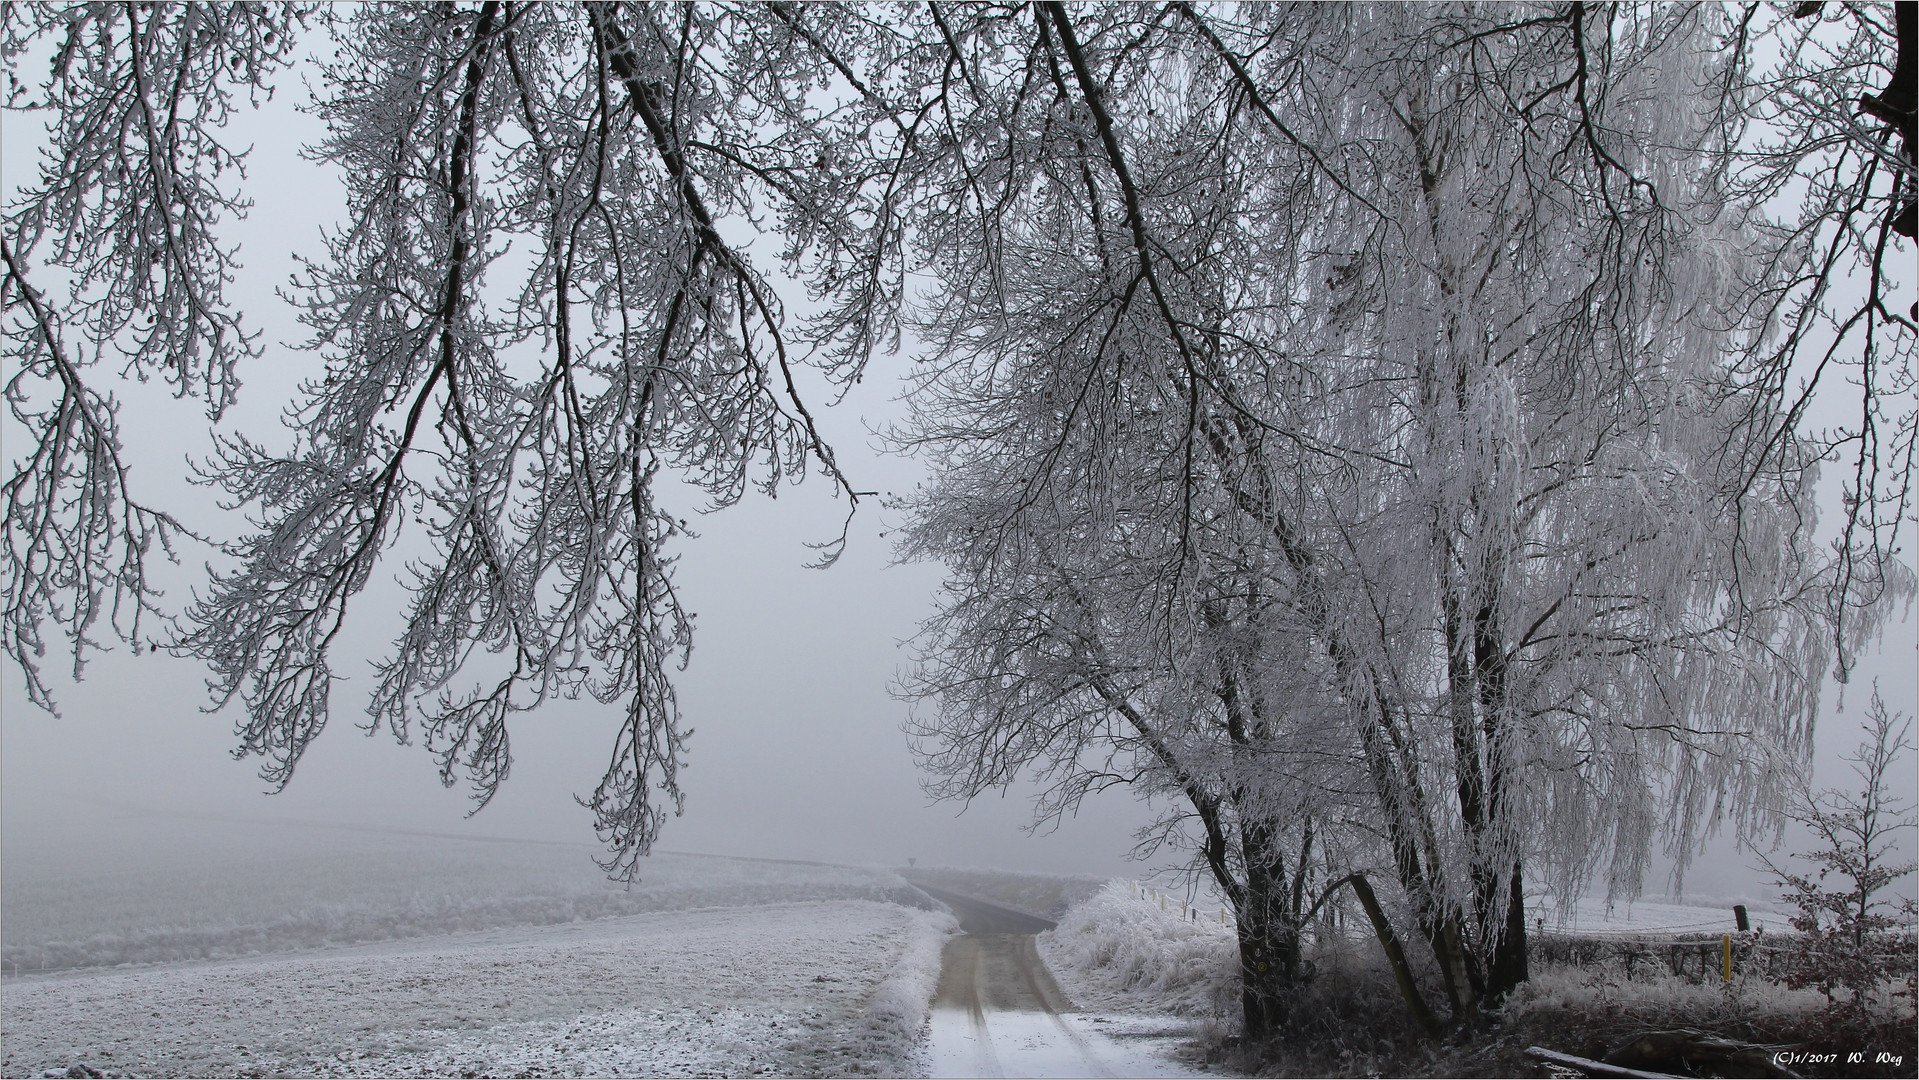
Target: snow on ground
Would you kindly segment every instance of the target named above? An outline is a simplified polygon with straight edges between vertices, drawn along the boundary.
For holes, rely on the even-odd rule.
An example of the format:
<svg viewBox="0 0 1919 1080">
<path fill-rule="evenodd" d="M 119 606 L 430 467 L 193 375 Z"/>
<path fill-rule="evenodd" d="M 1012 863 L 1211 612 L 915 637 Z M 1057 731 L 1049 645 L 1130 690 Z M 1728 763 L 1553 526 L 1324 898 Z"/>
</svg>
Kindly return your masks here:
<svg viewBox="0 0 1919 1080">
<path fill-rule="evenodd" d="M 928 985 L 927 962 L 953 927 L 950 917 L 871 901 L 825 901 L 645 914 L 567 925 L 518 927 L 277 957 L 25 976 L 0 982 L 0 1020 L 7 1032 L 0 1073 L 23 1077 L 82 1063 L 111 1074 L 380 1076 L 459 1075 L 533 1076 L 904 1075 L 920 1028 L 919 1016 L 900 1015 L 901 1001 Z"/>
<path fill-rule="evenodd" d="M 960 1010 L 938 1009 L 932 1015 L 926 1075 L 940 1077 L 1201 1077 L 1210 1075 L 1176 1059 L 1173 1052 L 1192 1038 L 1191 1022 L 1148 1016 L 1097 1016 L 1082 1014 L 1051 1014 L 1035 1011 L 990 1011 L 978 1020 Z"/>
<path fill-rule="evenodd" d="M 1546 931 L 1591 935 L 1649 936 L 1666 934 L 1729 933 L 1737 930 L 1731 902 L 1718 905 L 1653 900 L 1619 901 L 1609 906 L 1602 898 L 1584 897 L 1576 901 L 1570 910 L 1562 913 L 1551 896 L 1528 897 L 1529 914 L 1541 920 Z M 1788 919 L 1770 904 L 1748 902 L 1749 914 L 1755 926 L 1770 925 L 1776 930 L 1788 929 Z"/>
<path fill-rule="evenodd" d="M 888 1063 L 890 1075 L 929 1075 L 923 1067 L 928 1014 L 941 975 L 943 948 L 949 937 L 959 931 L 958 923 L 948 913 L 923 917 L 901 950 L 889 976 L 868 997 L 858 1033 L 863 1044 L 864 1056 Z"/>
<path fill-rule="evenodd" d="M 1086 901 L 1096 894 L 1105 883 L 1103 878 L 1078 875 L 1060 875 L 978 868 L 928 866 L 904 871 L 903 876 L 916 884 L 925 884 L 979 898 L 1042 918 L 1055 919 L 1068 908 Z"/>
<path fill-rule="evenodd" d="M 1038 953 L 1074 1008 L 1058 1016 L 1026 1011 L 988 1011 L 977 1019 L 959 1010 L 937 1009 L 930 1025 L 934 1076 L 1205 1076 L 1191 1053 L 1202 1026 L 1236 1011 L 1236 987 L 1230 975 L 1237 950 L 1231 926 L 1183 909 L 1179 901 L 1132 882 L 1114 880 L 1062 914 L 1057 929 L 1036 935 Z"/>
</svg>

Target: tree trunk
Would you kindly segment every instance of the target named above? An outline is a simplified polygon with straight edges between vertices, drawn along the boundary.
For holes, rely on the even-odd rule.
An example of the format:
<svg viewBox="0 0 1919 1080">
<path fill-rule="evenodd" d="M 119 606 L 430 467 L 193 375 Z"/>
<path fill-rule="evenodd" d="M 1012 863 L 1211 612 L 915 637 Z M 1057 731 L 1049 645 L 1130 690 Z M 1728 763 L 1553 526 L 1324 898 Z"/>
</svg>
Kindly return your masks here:
<svg viewBox="0 0 1919 1080">
<path fill-rule="evenodd" d="M 1523 894 L 1522 863 L 1515 859 L 1509 885 L 1509 895 L 1503 927 L 1491 949 L 1486 981 L 1486 996 L 1489 1002 L 1496 1003 L 1512 990 L 1529 978 L 1528 945 Z"/>
<path fill-rule="evenodd" d="M 1393 970 L 1395 979 L 1402 996 L 1420 1027 L 1429 1034 L 1438 1034 L 1438 1023 L 1417 987 L 1402 947 L 1373 890 L 1363 875 L 1354 874 L 1349 880 L 1371 923 Z"/>
<path fill-rule="evenodd" d="M 1464 916 L 1455 910 L 1448 909 L 1445 913 L 1432 940 L 1434 955 L 1441 967 L 1453 1020 L 1457 1023 L 1471 1023 L 1478 1015 L 1483 982 L 1466 933 Z"/>
<path fill-rule="evenodd" d="M 1491 838 L 1511 836 L 1516 826 L 1510 821 L 1509 772 L 1514 766 L 1507 744 L 1511 737 L 1506 720 L 1509 707 L 1506 655 L 1498 608 L 1487 604 L 1474 619 L 1474 671 L 1479 686 L 1483 728 L 1487 755 L 1486 799 Z M 1485 997 L 1495 1003 L 1529 977 L 1523 883 L 1522 860 L 1513 853 L 1504 920 L 1495 920 L 1497 887 L 1485 889 L 1478 895 L 1480 924 L 1487 962 Z M 1475 853 L 1480 859 L 1491 860 L 1496 853 L 1483 850 Z M 1488 861 L 1484 866 L 1489 873 L 1496 864 Z"/>
<path fill-rule="evenodd" d="M 1276 925 L 1254 926 L 1242 918 L 1239 927 L 1239 946 L 1241 961 L 1241 999 L 1245 1040 L 1256 1042 L 1265 1041 L 1283 1033 L 1298 989 L 1298 933 Z"/>
<path fill-rule="evenodd" d="M 1291 896 L 1281 854 L 1269 827 L 1247 824 L 1241 828 L 1241 840 L 1247 864 L 1246 885 L 1237 925 L 1241 962 L 1242 1004 L 1245 1039 L 1263 1041 L 1282 1033 L 1298 988 L 1301 963 L 1301 944 L 1298 911 L 1288 902 Z"/>
</svg>

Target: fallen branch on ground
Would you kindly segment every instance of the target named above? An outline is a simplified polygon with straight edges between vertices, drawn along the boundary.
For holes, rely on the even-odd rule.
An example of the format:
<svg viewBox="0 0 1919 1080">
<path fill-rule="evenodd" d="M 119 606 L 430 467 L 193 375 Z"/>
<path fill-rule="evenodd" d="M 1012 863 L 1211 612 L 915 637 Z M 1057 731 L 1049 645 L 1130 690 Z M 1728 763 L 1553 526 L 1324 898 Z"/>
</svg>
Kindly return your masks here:
<svg viewBox="0 0 1919 1080">
<path fill-rule="evenodd" d="M 1638 1070 L 1533 1046 L 1524 1051 L 1525 1055 L 1547 1063 L 1577 1070 L 1588 1076 L 1616 1078 L 1654 1078 L 1658 1080 L 1678 1080 L 1675 1074 Z"/>
<path fill-rule="evenodd" d="M 1797 1046 L 1761 1044 L 1732 1040 L 1692 1028 L 1643 1032 L 1615 1048 L 1604 1057 L 1607 1064 L 1624 1067 L 1669 1067 L 1700 1062 L 1723 1062 L 1739 1066 L 1754 1075 L 1792 1078 L 1798 1075 L 1776 1062 L 1780 1053 L 1802 1048 Z"/>
</svg>

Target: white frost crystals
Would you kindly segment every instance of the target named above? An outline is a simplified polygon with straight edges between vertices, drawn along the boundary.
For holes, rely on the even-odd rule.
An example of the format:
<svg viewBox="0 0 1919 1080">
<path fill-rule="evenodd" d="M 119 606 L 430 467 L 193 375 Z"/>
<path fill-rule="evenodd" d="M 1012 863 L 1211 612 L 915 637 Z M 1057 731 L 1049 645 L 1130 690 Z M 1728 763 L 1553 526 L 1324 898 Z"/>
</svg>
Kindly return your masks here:
<svg viewBox="0 0 1919 1080">
<path fill-rule="evenodd" d="M 465 775 L 483 805 L 510 770 L 509 717 L 554 696 L 592 695 L 625 711 L 592 805 L 613 873 L 626 877 L 680 803 L 685 737 L 669 673 L 690 648 L 690 620 L 673 587 L 668 545 L 684 526 L 653 501 L 662 470 L 728 505 L 751 483 L 770 490 L 815 468 L 854 502 L 798 391 L 799 364 L 832 382 L 854 379 L 888 318 L 884 304 L 860 302 L 802 332 L 734 236 L 753 234 L 768 206 L 790 209 L 788 261 L 848 259 L 866 241 L 855 231 L 818 232 L 806 220 L 848 220 L 861 182 L 793 170 L 810 147 L 858 138 L 864 106 L 842 111 L 809 95 L 834 68 L 818 51 L 800 47 L 783 8 L 487 4 L 335 9 L 305 5 L 5 6 L 0 46 L 16 88 L 22 60 L 49 46 L 56 56 L 39 101 L 17 92 L 9 105 L 57 110 L 45 182 L 10 202 L 6 220 L 9 398 L 17 421 L 42 442 L 7 478 L 8 614 L 2 646 L 26 670 L 35 700 L 51 703 L 36 666 L 44 621 L 61 623 L 79 661 L 103 611 L 131 619 L 154 602 L 142 559 L 180 527 L 127 492 L 111 399 L 81 381 L 87 362 L 120 358 L 133 375 L 157 366 L 186 393 L 206 393 L 216 417 L 233 391 L 235 358 L 251 347 L 219 292 L 232 264 L 211 230 L 239 209 L 237 158 L 215 140 L 231 93 L 263 90 L 303 24 L 323 23 L 339 52 L 314 68 L 316 111 L 329 133 L 310 153 L 345 176 L 347 215 L 289 288 L 326 368 L 286 407 L 290 446 L 224 431 L 201 477 L 248 511 L 253 532 L 225 545 L 229 564 L 190 605 L 172 646 L 210 665 L 216 704 L 240 700 L 239 752 L 264 758 L 263 778 L 282 786 L 330 715 L 331 651 L 349 607 L 406 524 L 424 533 L 425 551 L 406 567 L 407 625 L 381 663 L 367 723 L 408 739 L 415 715 L 449 785 Z M 72 303 L 46 301 L 30 282 L 40 269 L 71 280 Z M 499 258 L 510 244 L 530 254 L 511 283 Z"/>
<path fill-rule="evenodd" d="M 1847 532 L 1836 556 L 1812 531 L 1816 469 L 1832 444 L 1801 438 L 1758 373 L 1773 329 L 1754 306 L 1777 298 L 1767 230 L 1726 176 L 1740 161 L 1717 94 L 1743 70 L 1720 9 L 1573 5 L 1546 7 L 1102 8 L 1095 15 L 1042 4 L 1032 27 L 979 15 L 959 34 L 971 118 L 951 138 L 1004 166 L 955 177 L 934 237 L 942 286 L 920 329 L 930 348 L 897 441 L 927 457 L 934 476 L 910 499 L 906 551 L 952 568 L 904 690 L 918 702 L 911 730 L 941 793 L 967 799 L 1028 773 L 1045 785 L 1042 819 L 1069 813 L 1088 792 L 1126 783 L 1165 800 L 1163 822 L 1144 841 L 1186 846 L 1236 911 L 1248 1037 L 1282 1031 L 1314 920 L 1333 903 L 1374 924 L 1420 1024 L 1438 1026 L 1397 938 L 1418 940 L 1438 975 L 1437 1008 L 1464 1020 L 1526 978 L 1526 888 L 1636 896 L 1657 846 L 1683 869 L 1700 836 L 1722 824 L 1754 837 L 1806 767 L 1821 680 L 1911 585 L 1900 565 L 1870 560 L 1866 532 Z M 1894 314 L 1882 327 L 1896 364 L 1911 356 L 1913 326 Z M 1163 39 L 1165 57 L 1101 44 Z M 1030 93 L 1013 72 L 1045 71 L 1048 90 Z M 1895 428 L 1909 460 L 1910 412 Z"/>
<path fill-rule="evenodd" d="M 628 875 L 683 797 L 677 780 L 686 740 L 669 674 L 690 648 L 690 621 L 673 587 L 667 544 L 682 526 L 654 504 L 652 483 L 663 468 L 698 482 L 719 505 L 738 499 L 751 477 L 768 489 L 805 472 L 807 455 L 845 490 L 793 384 L 784 321 L 768 282 L 717 230 L 719 216 L 749 214 L 756 174 L 739 125 L 764 116 L 809 117 L 796 88 L 815 78 L 804 55 L 769 46 L 761 55 L 793 57 L 798 69 L 684 71 L 678 50 L 733 48 L 780 25 L 765 12 L 744 22 L 725 12 L 667 27 L 660 9 L 490 4 L 458 9 L 368 9 L 338 23 L 342 56 L 325 70 L 319 110 L 331 135 L 316 151 L 348 176 L 348 220 L 309 264 L 295 295 L 329 368 L 289 413 L 298 438 L 290 454 L 230 438 L 206 477 L 260 511 L 261 530 L 232 547 L 243 569 L 219 576 L 192 607 L 179 646 L 212 666 L 218 700 L 243 699 L 242 750 L 266 757 L 265 778 L 282 785 L 328 716 L 329 650 L 353 597 L 408 518 L 428 531 L 433 553 L 408 566 L 408 625 L 380 667 L 369 720 L 406 739 L 415 707 L 447 784 L 464 772 L 484 804 L 510 769 L 507 717 L 555 695 L 591 694 L 626 711 L 605 775 L 589 800 L 616 874 Z M 533 244 L 532 268 L 510 303 L 490 303 L 479 286 L 508 242 Z M 689 157 L 694 138 L 721 148 Z M 472 664 L 477 645 L 500 659 Z"/>
<path fill-rule="evenodd" d="M 509 1075 L 535 1068 L 544 1076 L 906 1075 L 912 1042 L 877 1034 L 864 1010 L 868 998 L 916 952 L 937 951 L 951 918 L 890 904 L 831 901 L 657 913 L 553 927 L 516 928 L 291 956 L 9 979 L 5 1072 L 24 1076 L 79 1060 L 104 1072 L 183 1076 L 263 1074 L 311 1076 Z"/>
<path fill-rule="evenodd" d="M 238 96 L 258 102 L 270 93 L 272 75 L 286 62 L 301 11 L 292 5 L 163 5 L 159 10 L 8 4 L 0 17 L 0 64 L 6 70 L 5 109 L 56 108 L 40 182 L 8 198 L 0 238 L 0 309 L 6 313 L 5 403 L 25 437 L 8 443 L 12 461 L 0 489 L 5 536 L 0 650 L 21 666 L 31 701 L 50 709 L 54 698 L 39 669 L 49 622 L 71 642 L 76 676 L 91 639 L 116 637 L 142 643 L 142 616 L 160 612 L 145 564 L 149 555 L 168 555 L 185 527 L 129 490 L 117 399 L 93 374 L 102 365 L 143 380 L 158 376 L 179 396 L 201 398 L 217 420 L 234 398 L 239 360 L 258 355 L 257 333 L 247 331 L 225 301 L 236 253 L 217 236 L 222 220 L 243 216 L 248 204 L 236 189 L 244 153 L 223 143 L 221 129 Z M 38 95 L 20 81 L 16 66 L 37 38 L 54 38 L 51 77 Z M 72 285 L 49 292 L 34 284 L 41 261 Z"/>
<path fill-rule="evenodd" d="M 1190 913 L 1180 901 L 1164 908 L 1131 883 L 1114 880 L 1105 885 L 1098 894 L 1064 913 L 1057 928 L 1037 936 L 1038 951 L 1063 989 L 1082 1010 L 1152 1011 L 1185 1017 L 1210 1018 L 1230 1016 L 1236 1008 L 1238 952 L 1234 927 L 1219 918 L 1216 909 Z"/>
<path fill-rule="evenodd" d="M 425 738 L 449 784 L 466 777 L 482 805 L 509 773 L 512 717 L 556 696 L 592 695 L 621 713 L 592 808 L 612 873 L 628 877 L 680 804 L 687 737 L 671 679 L 692 638 L 671 565 L 684 525 L 655 499 L 666 478 L 690 478 L 717 506 L 815 471 L 854 501 L 800 389 L 851 381 L 910 324 L 922 344 L 898 441 L 934 474 L 905 504 L 905 555 L 945 562 L 952 576 L 911 683 L 920 747 L 942 793 L 966 799 L 1037 768 L 1052 817 L 1101 787 L 1130 784 L 1179 806 L 1145 842 L 1192 845 L 1238 915 L 1243 963 L 1278 982 L 1247 997 L 1249 1031 L 1275 1030 L 1308 924 L 1329 904 L 1358 901 L 1386 939 L 1396 925 L 1432 952 L 1448 1010 L 1467 1015 L 1524 977 L 1524 882 L 1635 893 L 1660 842 L 1679 860 L 1721 819 L 1750 834 L 1805 766 L 1817 688 L 1911 588 L 1896 544 L 1911 503 L 1913 322 L 1901 300 L 1913 186 L 1911 104 L 1887 87 L 1908 7 L 1807 4 L 1808 30 L 1781 9 L 1567 3 L 1515 6 L 530 4 L 489 1 L 430 6 L 5 5 L 0 55 L 15 83 L 34 49 L 55 59 L 30 105 L 55 112 L 47 177 L 8 202 L 4 290 L 11 417 L 33 437 L 6 479 L 6 650 L 45 705 L 42 629 L 57 623 L 76 656 L 153 607 L 144 560 L 175 526 L 127 490 L 110 398 L 86 382 L 96 361 L 164 375 L 220 412 L 249 342 L 219 291 L 231 264 L 212 227 L 242 207 L 217 127 L 230 94 L 264 92 L 302 22 L 324 23 L 341 53 L 309 68 L 326 137 L 311 152 L 346 176 L 346 215 L 289 289 L 326 369 L 291 401 L 284 446 L 225 430 L 204 472 L 250 519 L 169 643 L 210 665 L 216 702 L 240 704 L 239 749 L 282 785 L 329 718 L 333 650 L 350 606 L 410 525 L 404 627 L 381 662 L 367 726 Z M 1817 532 L 1817 466 L 1845 461 L 1838 524 Z M 1854 418 L 1825 428 L 1807 410 L 1845 372 Z M 782 274 L 808 288 L 808 318 L 782 308 Z M 1857 269 L 1869 295 L 1855 307 L 1838 286 Z M 1754 67 L 1780 41 L 1783 68 Z"/>
</svg>

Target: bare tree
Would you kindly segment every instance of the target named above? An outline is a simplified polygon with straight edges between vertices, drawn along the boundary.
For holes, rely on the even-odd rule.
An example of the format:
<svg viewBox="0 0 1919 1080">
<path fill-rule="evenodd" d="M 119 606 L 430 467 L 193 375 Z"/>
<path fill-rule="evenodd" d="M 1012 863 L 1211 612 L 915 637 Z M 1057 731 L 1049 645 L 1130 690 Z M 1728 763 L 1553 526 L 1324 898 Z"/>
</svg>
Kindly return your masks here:
<svg viewBox="0 0 1919 1080">
<path fill-rule="evenodd" d="M 1887 975 L 1910 974 L 1909 934 L 1915 909 L 1911 899 L 1887 900 L 1884 890 L 1916 869 L 1914 859 L 1900 859 L 1901 834 L 1916 827 L 1912 805 L 1897 796 L 1897 763 L 1912 747 L 1909 717 L 1887 708 L 1875 687 L 1868 714 L 1865 738 L 1849 758 L 1858 786 L 1848 791 L 1829 789 L 1803 795 L 1786 810 L 1787 817 L 1810 830 L 1817 846 L 1794 856 L 1815 866 L 1813 874 L 1794 873 L 1761 856 L 1763 866 L 1773 874 L 1785 900 L 1798 908 L 1790 920 L 1799 937 L 1787 980 L 1792 985 L 1818 985 L 1830 998 L 1842 984 L 1853 992 L 1852 1005 L 1864 1005 Z"/>
<path fill-rule="evenodd" d="M 229 309 L 225 295 L 237 255 L 218 235 L 223 221 L 244 216 L 248 203 L 238 191 L 243 154 L 222 141 L 221 128 L 240 97 L 258 104 L 287 60 L 308 5 L 53 5 L 0 4 L 0 61 L 7 75 L 5 108 L 51 112 L 45 170 L 6 210 L 0 225 L 0 306 L 7 321 L 6 402 L 28 448 L 12 460 L 0 490 L 4 505 L 5 614 L 0 620 L 0 650 L 21 667 L 30 700 L 52 710 L 55 700 L 39 669 L 49 623 L 65 638 L 76 676 L 102 637 L 143 643 L 142 618 L 158 611 L 146 560 L 170 553 L 184 526 L 129 488 L 113 381 L 158 376 L 179 396 L 200 398 L 216 420 L 234 399 L 238 361 L 258 354 L 257 339 Z M 18 63 L 43 41 L 51 47 L 50 73 L 36 89 L 19 81 Z"/>
<path fill-rule="evenodd" d="M 590 798 L 615 873 L 629 876 L 682 796 L 676 775 L 686 747 L 669 673 L 689 647 L 690 622 L 672 584 L 669 544 L 682 527 L 652 497 L 662 471 L 700 485 L 719 506 L 817 470 L 855 501 L 798 390 L 797 365 L 814 361 L 833 381 L 855 378 L 884 317 L 841 312 L 796 339 L 769 277 L 726 234 L 773 213 L 792 240 L 789 259 L 856 260 L 860 234 L 829 231 L 860 190 L 813 166 L 825 149 L 856 136 L 872 109 L 813 92 L 834 71 L 776 8 L 489 4 L 328 10 L 319 17 L 340 51 L 313 72 L 328 137 L 310 152 L 346 177 L 348 215 L 290 288 L 327 368 L 288 408 L 290 446 L 228 433 L 200 477 L 249 509 L 258 528 L 225 548 L 235 563 L 192 603 L 174 647 L 209 663 L 216 704 L 240 700 L 239 753 L 264 757 L 263 777 L 283 786 L 329 716 L 330 654 L 352 600 L 409 524 L 429 550 L 406 567 L 407 626 L 379 668 L 368 721 L 406 740 L 415 714 L 449 784 L 464 773 L 484 805 L 510 769 L 509 716 L 556 695 L 590 694 L 626 707 L 605 777 Z M 61 118 L 45 186 L 25 193 L 7 217 L 15 415 L 44 442 L 10 481 L 8 650 L 32 672 L 39 623 L 63 615 L 78 657 L 107 585 L 137 610 L 151 603 L 141 559 L 179 526 L 135 502 L 123 483 L 110 402 L 80 384 L 61 332 L 78 324 L 105 357 L 120 352 L 136 372 L 164 361 L 183 392 L 207 392 L 216 415 L 232 395 L 235 359 L 251 348 L 218 291 L 232 264 L 210 229 L 244 204 L 213 180 L 239 163 L 216 139 L 232 84 L 262 89 L 302 17 L 296 8 L 85 5 L 68 10 L 8 8 L 8 56 L 51 34 L 60 38 L 48 93 Z M 26 257 L 45 239 L 91 308 L 49 304 L 27 286 Z M 503 282 L 498 258 L 510 241 L 535 252 L 518 282 Z M 27 378 L 55 383 L 57 405 L 38 410 Z"/>
</svg>

